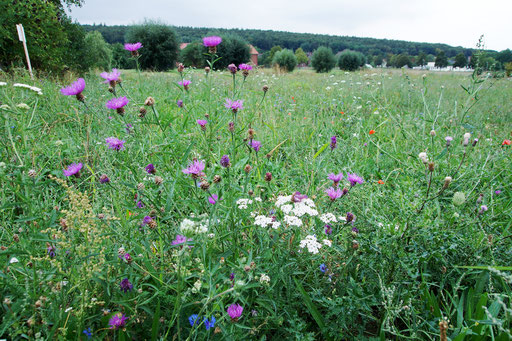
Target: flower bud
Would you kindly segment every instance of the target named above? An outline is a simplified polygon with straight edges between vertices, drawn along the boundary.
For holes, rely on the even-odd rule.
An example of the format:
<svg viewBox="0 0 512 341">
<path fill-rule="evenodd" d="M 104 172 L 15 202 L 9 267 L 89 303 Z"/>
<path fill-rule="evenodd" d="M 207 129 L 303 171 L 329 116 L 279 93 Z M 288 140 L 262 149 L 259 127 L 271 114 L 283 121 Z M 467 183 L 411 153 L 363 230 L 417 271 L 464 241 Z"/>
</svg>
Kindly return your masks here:
<svg viewBox="0 0 512 341">
<path fill-rule="evenodd" d="M 229 64 L 227 68 L 228 68 L 228 69 L 233 75 L 236 74 L 237 70 L 237 68 L 235 64 Z"/>
<path fill-rule="evenodd" d="M 262 89 L 265 94 L 268 90 L 270 88 L 266 85 L 265 84 L 262 88 Z"/>
<path fill-rule="evenodd" d="M 270 182 L 272 179 L 272 173 L 268 172 L 265 174 L 265 178 L 264 178 L 266 182 Z"/>
<path fill-rule="evenodd" d="M 163 178 L 159 176 L 155 176 L 154 181 L 157 186 L 161 185 L 163 182 Z"/>
<path fill-rule="evenodd" d="M 213 183 L 220 183 L 222 179 L 220 175 L 215 175 L 213 179 Z"/>
<path fill-rule="evenodd" d="M 137 189 L 140 191 L 141 191 L 145 190 L 145 186 L 144 183 L 140 183 L 137 185 Z"/>
<path fill-rule="evenodd" d="M 434 137 L 435 135 L 436 137 L 436 133 L 435 130 L 431 130 L 430 132 L 430 136 Z"/>
<path fill-rule="evenodd" d="M 429 162 L 428 165 L 429 171 L 432 172 L 433 172 L 435 167 L 435 163 L 433 162 Z"/>
<path fill-rule="evenodd" d="M 201 181 L 200 186 L 201 189 L 205 191 L 209 189 L 210 185 L 206 180 L 202 180 L 204 181 Z"/>
<path fill-rule="evenodd" d="M 177 69 L 178 72 L 181 73 L 184 71 L 184 65 L 181 63 L 179 63 Z"/>
<path fill-rule="evenodd" d="M 444 189 L 448 188 L 452 180 L 452 177 L 448 176 L 446 177 L 445 178 L 443 188 Z"/>
<path fill-rule="evenodd" d="M 247 173 L 249 173 L 251 171 L 252 167 L 249 165 L 247 165 L 244 167 L 244 171 Z"/>
<path fill-rule="evenodd" d="M 478 204 L 482 203 L 484 195 L 482 192 L 480 195 L 479 193 L 479 196 L 476 202 Z"/>
<path fill-rule="evenodd" d="M 248 134 L 248 139 L 252 140 L 254 137 L 255 133 L 254 129 L 250 128 L 249 128 L 247 132 Z"/>
<path fill-rule="evenodd" d="M 469 139 L 471 138 L 471 134 L 469 133 L 465 133 L 463 137 L 463 146 L 466 147 L 469 143 Z"/>
<path fill-rule="evenodd" d="M 475 138 L 472 143 L 472 147 L 475 147 L 478 142 L 478 138 Z"/>
<path fill-rule="evenodd" d="M 354 214 L 350 213 L 352 212 L 347 212 L 346 218 L 346 222 L 348 223 L 353 221 L 355 217 Z"/>
<path fill-rule="evenodd" d="M 454 139 L 450 136 L 446 136 L 448 137 L 445 137 L 446 145 L 446 147 L 449 147 L 451 145 L 451 141 Z"/>
<path fill-rule="evenodd" d="M 156 103 L 155 102 L 154 98 L 150 97 L 149 97 L 145 100 L 144 104 L 147 106 L 152 106 Z"/>
<path fill-rule="evenodd" d="M 210 71 L 210 67 L 206 66 L 204 69 L 207 75 Z"/>
<path fill-rule="evenodd" d="M 145 108 L 143 107 L 142 106 L 139 110 L 139 115 L 137 115 L 141 118 L 143 118 L 146 114 L 147 112 Z"/>
<path fill-rule="evenodd" d="M 228 125 L 228 129 L 230 132 L 234 132 L 234 122 L 229 122 Z"/>
</svg>

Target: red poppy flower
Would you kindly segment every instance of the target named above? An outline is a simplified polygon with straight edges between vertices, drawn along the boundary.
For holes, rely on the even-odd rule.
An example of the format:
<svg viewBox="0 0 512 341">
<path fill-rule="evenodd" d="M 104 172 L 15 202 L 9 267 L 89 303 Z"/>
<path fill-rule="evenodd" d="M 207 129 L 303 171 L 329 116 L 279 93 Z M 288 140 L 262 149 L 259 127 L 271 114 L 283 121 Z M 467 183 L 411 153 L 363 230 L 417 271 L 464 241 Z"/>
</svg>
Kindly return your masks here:
<svg viewBox="0 0 512 341">
<path fill-rule="evenodd" d="M 379 180 L 378 183 L 379 184 L 384 184 L 384 181 L 383 180 Z"/>
<path fill-rule="evenodd" d="M 502 145 L 511 145 L 512 141 L 511 143 L 511 140 L 507 140 L 507 139 L 503 141 Z"/>
<path fill-rule="evenodd" d="M 374 131 L 373 129 L 369 131 L 370 136 L 371 135 L 375 133 L 375 129 Z"/>
</svg>

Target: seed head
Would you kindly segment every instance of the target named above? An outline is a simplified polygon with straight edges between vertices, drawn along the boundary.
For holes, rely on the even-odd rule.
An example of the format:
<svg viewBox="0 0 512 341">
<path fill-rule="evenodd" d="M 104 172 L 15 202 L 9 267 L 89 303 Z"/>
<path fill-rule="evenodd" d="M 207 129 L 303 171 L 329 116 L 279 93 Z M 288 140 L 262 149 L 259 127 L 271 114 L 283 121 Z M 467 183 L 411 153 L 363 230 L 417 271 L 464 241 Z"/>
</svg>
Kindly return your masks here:
<svg viewBox="0 0 512 341">
<path fill-rule="evenodd" d="M 269 88 L 268 85 L 264 85 L 262 88 L 263 92 L 266 93 L 267 92 Z"/>
<path fill-rule="evenodd" d="M 147 111 L 144 107 L 141 107 L 139 110 L 139 115 L 137 115 L 141 118 L 142 118 L 146 115 Z"/>
<path fill-rule="evenodd" d="M 159 176 L 155 176 L 154 181 L 157 186 L 161 185 L 163 182 L 163 178 Z"/>
<path fill-rule="evenodd" d="M 137 188 L 140 192 L 141 191 L 145 190 L 145 185 L 143 183 L 139 183 L 137 186 Z"/>
<path fill-rule="evenodd" d="M 429 162 L 428 165 L 429 171 L 432 172 L 433 172 L 435 167 L 435 163 L 433 162 Z"/>
<path fill-rule="evenodd" d="M 430 132 L 430 136 L 434 137 L 435 135 L 436 137 L 436 133 L 435 130 L 431 130 Z"/>
<path fill-rule="evenodd" d="M 446 177 L 445 178 L 443 188 L 444 189 L 448 188 L 452 180 L 452 177 L 448 176 Z"/>
<path fill-rule="evenodd" d="M 247 173 L 249 173 L 251 171 L 252 167 L 249 165 L 247 165 L 244 167 L 244 171 Z"/>
<path fill-rule="evenodd" d="M 155 102 L 154 98 L 150 97 L 149 97 L 145 100 L 144 104 L 147 106 L 152 106 L 156 103 Z"/>
<path fill-rule="evenodd" d="M 250 128 L 249 128 L 247 132 L 248 133 L 248 137 L 251 141 L 254 137 L 255 133 L 254 129 Z"/>
<path fill-rule="evenodd" d="M 215 175 L 213 179 L 213 183 L 220 183 L 222 179 L 220 175 Z"/>
<path fill-rule="evenodd" d="M 32 169 L 28 171 L 28 176 L 32 178 L 34 178 L 37 174 L 37 172 L 33 169 Z"/>
<path fill-rule="evenodd" d="M 178 72 L 181 73 L 184 71 L 184 65 L 181 63 L 179 63 L 177 69 Z"/>
<path fill-rule="evenodd" d="M 207 191 L 209 189 L 210 185 L 206 180 L 202 180 L 200 184 L 200 188 L 205 191 Z"/>
</svg>

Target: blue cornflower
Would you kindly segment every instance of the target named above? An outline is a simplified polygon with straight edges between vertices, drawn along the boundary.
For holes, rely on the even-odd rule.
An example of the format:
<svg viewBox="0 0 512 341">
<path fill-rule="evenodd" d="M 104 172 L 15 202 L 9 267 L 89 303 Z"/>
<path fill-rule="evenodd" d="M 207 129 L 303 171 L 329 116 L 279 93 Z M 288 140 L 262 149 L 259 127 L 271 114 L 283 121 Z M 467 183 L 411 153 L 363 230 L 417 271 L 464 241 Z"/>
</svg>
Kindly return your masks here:
<svg viewBox="0 0 512 341">
<path fill-rule="evenodd" d="M 198 315 L 196 314 L 192 314 L 188 319 L 191 326 L 194 326 L 195 324 L 199 324 L 198 317 Z"/>
<path fill-rule="evenodd" d="M 320 266 L 320 272 L 321 270 L 324 274 L 327 270 L 327 268 L 325 264 L 323 262 Z"/>
<path fill-rule="evenodd" d="M 89 340 L 92 336 L 91 328 L 88 328 L 84 330 L 83 333 L 84 334 L 86 335 Z"/>
<path fill-rule="evenodd" d="M 203 321 L 205 325 L 206 329 L 206 330 L 210 330 L 208 329 L 213 328 L 216 321 L 216 320 L 214 316 L 212 316 L 210 321 L 205 317 Z"/>
</svg>

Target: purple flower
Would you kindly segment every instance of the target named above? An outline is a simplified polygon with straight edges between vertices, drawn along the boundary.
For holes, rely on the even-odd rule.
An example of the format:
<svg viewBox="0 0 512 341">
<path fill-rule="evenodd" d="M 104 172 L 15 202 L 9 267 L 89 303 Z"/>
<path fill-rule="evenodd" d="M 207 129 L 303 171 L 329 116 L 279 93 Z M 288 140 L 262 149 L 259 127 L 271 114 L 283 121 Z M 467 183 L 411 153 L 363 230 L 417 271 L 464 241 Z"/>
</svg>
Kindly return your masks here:
<svg viewBox="0 0 512 341">
<path fill-rule="evenodd" d="M 183 102 L 181 99 L 177 101 L 177 106 L 180 108 L 184 107 L 183 106 Z"/>
<path fill-rule="evenodd" d="M 335 149 L 337 146 L 337 141 L 336 136 L 332 136 L 331 138 L 331 142 L 330 147 L 331 147 L 331 151 Z"/>
<path fill-rule="evenodd" d="M 123 150 L 124 150 L 124 143 L 127 141 L 122 140 L 117 139 L 119 138 L 112 137 L 108 137 L 110 138 L 106 138 L 106 144 L 109 148 L 110 149 L 118 151 Z"/>
<path fill-rule="evenodd" d="M 324 273 L 327 271 L 327 268 L 325 264 L 323 262 L 320 266 L 320 270 L 323 274 Z"/>
<path fill-rule="evenodd" d="M 137 201 L 136 206 L 139 208 L 144 208 L 144 204 L 140 201 Z"/>
<path fill-rule="evenodd" d="M 453 138 L 454 137 L 448 136 L 446 138 L 445 136 L 446 145 L 448 148 L 451 144 L 451 140 L 452 142 Z"/>
<path fill-rule="evenodd" d="M 50 245 L 48 245 L 47 249 L 47 253 L 50 258 L 54 258 L 56 254 L 55 255 L 55 250 L 56 250 L 54 246 Z"/>
<path fill-rule="evenodd" d="M 99 180 L 102 184 L 110 182 L 110 180 L 106 174 L 102 174 L 104 175 L 101 175 Z"/>
<path fill-rule="evenodd" d="M 359 232 L 359 230 L 355 227 L 353 227 L 352 230 L 353 233 L 358 234 Z"/>
<path fill-rule="evenodd" d="M 77 163 L 79 164 L 73 163 L 72 164 L 68 166 L 68 168 L 63 170 L 64 175 L 68 177 L 73 175 L 77 177 L 79 177 L 79 173 L 83 166 L 82 163 Z"/>
<path fill-rule="evenodd" d="M 215 205 L 218 200 L 218 195 L 214 194 L 212 194 L 208 199 L 209 203 L 213 205 L 214 203 Z"/>
<path fill-rule="evenodd" d="M 67 87 L 63 88 L 60 90 L 62 94 L 68 96 L 73 95 L 77 95 L 81 94 L 84 90 L 85 86 L 85 80 L 82 78 L 78 78 L 77 81 L 76 81 Z"/>
<path fill-rule="evenodd" d="M 332 227 L 330 225 L 326 224 L 327 225 L 324 225 L 325 230 L 325 234 L 329 235 L 332 234 Z"/>
<path fill-rule="evenodd" d="M 86 335 L 88 340 L 92 337 L 92 333 L 91 328 L 86 328 L 88 329 L 83 330 L 83 334 L 85 334 Z"/>
<path fill-rule="evenodd" d="M 121 328 L 125 326 L 127 318 L 125 315 L 119 312 L 113 315 L 109 322 L 110 329 L 112 329 L 116 330 Z"/>
<path fill-rule="evenodd" d="M 350 183 L 352 187 L 356 185 L 357 184 L 361 184 L 364 182 L 362 177 L 358 176 L 359 175 L 348 173 L 347 171 L 347 178 Z"/>
<path fill-rule="evenodd" d="M 233 74 L 235 74 L 237 72 L 237 68 L 235 64 L 229 64 L 227 67 L 229 71 Z"/>
<path fill-rule="evenodd" d="M 243 311 L 243 307 L 238 304 L 232 304 L 228 307 L 227 312 L 233 321 L 237 321 L 240 316 L 241 316 Z"/>
<path fill-rule="evenodd" d="M 134 52 L 143 47 L 142 43 L 140 42 L 136 42 L 138 43 L 125 43 L 124 45 L 124 49 L 129 51 Z"/>
<path fill-rule="evenodd" d="M 199 324 L 199 322 L 198 315 L 196 314 L 192 314 L 188 319 L 191 326 L 194 326 L 195 324 Z"/>
<path fill-rule="evenodd" d="M 106 80 L 103 82 L 105 83 L 110 83 L 111 85 L 114 84 L 115 86 L 115 82 L 119 80 L 121 73 L 118 69 L 114 68 L 113 67 L 112 72 L 108 73 L 109 72 L 103 72 L 99 75 Z"/>
<path fill-rule="evenodd" d="M 156 170 L 153 164 L 149 163 L 151 164 L 148 164 L 145 168 L 146 172 L 150 174 L 155 174 L 156 172 Z"/>
<path fill-rule="evenodd" d="M 348 223 L 353 221 L 355 217 L 353 213 L 349 212 L 347 212 L 346 218 L 346 222 Z"/>
<path fill-rule="evenodd" d="M 226 168 L 230 166 L 230 160 L 228 155 L 223 155 L 221 158 L 220 163 L 222 167 Z"/>
<path fill-rule="evenodd" d="M 141 226 L 144 226 L 152 222 L 153 220 L 153 218 L 149 216 L 145 216 L 143 219 L 143 220 L 141 224 Z"/>
<path fill-rule="evenodd" d="M 500 190 L 496 190 L 495 193 L 497 195 L 501 194 L 502 191 Z"/>
<path fill-rule="evenodd" d="M 126 96 L 122 96 L 124 97 L 114 98 L 110 99 L 106 104 L 106 107 L 110 109 L 114 109 L 116 110 L 122 108 L 129 103 L 129 101 Z"/>
<path fill-rule="evenodd" d="M 250 146 L 248 147 L 252 147 L 257 153 L 259 151 L 261 146 L 261 142 L 256 140 L 250 140 L 248 144 Z"/>
<path fill-rule="evenodd" d="M 131 129 L 133 127 L 132 124 L 127 123 L 125 129 L 128 134 L 130 134 L 132 132 Z"/>
<path fill-rule="evenodd" d="M 333 201 L 342 196 L 342 192 L 339 188 L 335 188 L 331 187 L 325 191 L 326 193 L 332 201 Z"/>
<path fill-rule="evenodd" d="M 304 199 L 308 198 L 308 196 L 297 191 L 292 196 L 291 200 L 296 203 L 300 202 Z"/>
<path fill-rule="evenodd" d="M 205 326 L 206 330 L 210 330 L 209 329 L 214 327 L 216 320 L 214 316 L 212 316 L 210 321 L 205 317 L 204 316 L 203 322 Z"/>
<path fill-rule="evenodd" d="M 186 174 L 190 174 L 193 178 L 196 178 L 200 176 L 205 167 L 205 165 L 204 161 L 201 161 L 195 160 L 191 163 L 190 163 L 188 167 L 182 170 L 182 172 Z"/>
<path fill-rule="evenodd" d="M 337 187 L 339 183 L 343 178 L 343 173 L 336 174 L 332 173 L 331 172 L 328 176 L 328 179 L 333 181 L 335 187 Z"/>
<path fill-rule="evenodd" d="M 171 244 L 174 245 L 178 245 L 186 243 L 187 241 L 191 241 L 193 240 L 192 238 L 188 238 L 188 240 L 185 236 L 181 235 L 177 235 L 175 239 Z M 189 246 L 190 248 L 192 247 L 190 246 Z"/>
<path fill-rule="evenodd" d="M 218 45 L 222 42 L 222 38 L 218 36 L 209 36 L 203 38 L 203 45 L 207 47 L 214 47 Z"/>
<path fill-rule="evenodd" d="M 243 108 L 243 100 L 237 100 L 233 101 L 229 99 L 226 99 L 225 107 L 228 109 L 230 109 L 234 112 L 232 113 L 237 113 L 238 110 L 242 110 Z"/>
<path fill-rule="evenodd" d="M 189 86 L 191 83 L 191 81 L 189 80 L 185 80 L 185 79 L 177 83 L 182 86 L 183 86 L 185 90 L 188 90 Z"/>
<path fill-rule="evenodd" d="M 479 214 L 482 214 L 488 210 L 488 207 L 486 205 L 482 205 L 480 209 Z"/>
<path fill-rule="evenodd" d="M 234 281 L 235 275 L 234 273 L 231 273 L 229 277 L 231 281 Z"/>
<path fill-rule="evenodd" d="M 245 70 L 249 71 L 252 70 L 252 66 L 251 66 L 247 64 L 240 64 L 238 68 L 241 70 Z"/>
<path fill-rule="evenodd" d="M 125 292 L 125 293 L 132 290 L 133 288 L 133 286 L 131 282 L 130 282 L 128 278 L 124 278 L 120 283 L 120 287 L 121 291 Z"/>
<path fill-rule="evenodd" d="M 197 124 L 201 127 L 201 130 L 205 131 L 206 129 L 207 120 L 197 120 Z"/>
</svg>

